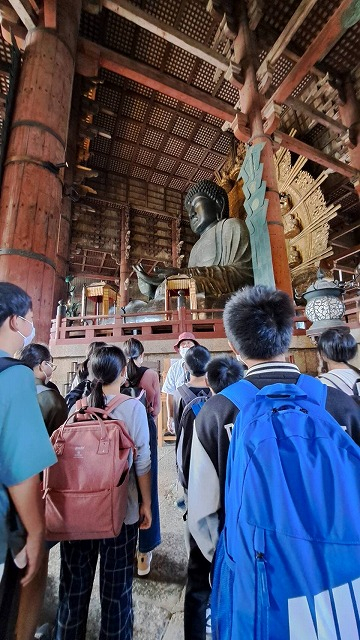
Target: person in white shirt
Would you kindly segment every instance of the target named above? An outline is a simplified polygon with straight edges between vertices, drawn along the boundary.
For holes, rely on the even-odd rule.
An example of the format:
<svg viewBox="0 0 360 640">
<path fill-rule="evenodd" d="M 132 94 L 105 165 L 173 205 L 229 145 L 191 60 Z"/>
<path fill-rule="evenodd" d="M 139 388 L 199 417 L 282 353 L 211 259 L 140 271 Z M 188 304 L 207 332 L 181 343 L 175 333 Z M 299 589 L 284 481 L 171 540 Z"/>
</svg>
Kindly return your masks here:
<svg viewBox="0 0 360 640">
<path fill-rule="evenodd" d="M 181 358 L 180 360 L 176 360 L 170 367 L 167 374 L 161 391 L 167 394 L 166 402 L 167 412 L 167 430 L 164 435 L 175 435 L 173 412 L 174 411 L 173 402 L 173 396 L 177 388 L 187 382 L 187 372 L 184 359 L 185 355 L 189 348 L 200 345 L 195 338 L 194 334 L 190 332 L 184 332 L 179 335 L 178 340 L 174 346 L 175 351 L 180 354 Z"/>
</svg>

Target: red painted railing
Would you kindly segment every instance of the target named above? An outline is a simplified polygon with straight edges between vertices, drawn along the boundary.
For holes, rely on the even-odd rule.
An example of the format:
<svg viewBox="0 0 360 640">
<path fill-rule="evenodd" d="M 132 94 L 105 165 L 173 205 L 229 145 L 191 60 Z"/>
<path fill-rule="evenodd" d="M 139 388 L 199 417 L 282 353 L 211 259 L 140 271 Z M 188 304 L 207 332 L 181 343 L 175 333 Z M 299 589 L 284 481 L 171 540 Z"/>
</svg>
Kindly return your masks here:
<svg viewBox="0 0 360 640">
<path fill-rule="evenodd" d="M 182 308 L 178 311 L 157 312 L 152 314 L 126 314 L 107 316 L 86 316 L 53 320 L 50 336 L 50 344 L 67 344 L 72 340 L 85 344 L 100 338 L 106 342 L 121 342 L 127 340 L 132 335 L 142 336 L 144 340 L 175 339 L 184 331 L 190 331 L 194 333 L 200 333 L 204 338 L 219 337 L 225 337 L 222 320 L 222 311 L 216 310 L 209 310 L 193 311 Z M 145 317 L 148 321 L 138 321 Z"/>
<path fill-rule="evenodd" d="M 58 318 L 52 321 L 50 340 L 51 345 L 64 345 L 74 341 L 80 344 L 87 344 L 99 338 L 106 342 L 122 342 L 126 340 L 132 335 L 139 335 L 145 340 L 176 339 L 181 332 L 189 331 L 203 338 L 225 338 L 225 334 L 222 319 L 222 310 L 211 309 L 197 310 L 182 309 L 173 311 L 150 313 L 111 315 Z M 345 319 L 351 328 L 360 327 L 360 297 L 356 296 L 345 300 Z M 294 321 L 294 335 L 305 335 L 311 323 L 306 318 L 303 307 L 296 307 L 296 315 Z M 136 321 L 145 317 L 147 321 Z"/>
</svg>

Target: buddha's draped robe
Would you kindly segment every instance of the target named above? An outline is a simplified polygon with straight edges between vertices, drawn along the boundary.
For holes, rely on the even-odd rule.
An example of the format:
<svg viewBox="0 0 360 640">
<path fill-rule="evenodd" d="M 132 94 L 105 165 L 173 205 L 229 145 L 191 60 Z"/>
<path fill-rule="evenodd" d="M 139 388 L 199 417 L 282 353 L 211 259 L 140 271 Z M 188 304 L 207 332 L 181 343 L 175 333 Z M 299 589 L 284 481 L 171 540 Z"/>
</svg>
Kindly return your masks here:
<svg viewBox="0 0 360 640">
<path fill-rule="evenodd" d="M 253 277 L 250 242 L 248 230 L 244 222 L 234 218 L 222 220 L 203 233 L 193 247 L 191 251 L 187 268 L 179 269 L 179 273 L 183 273 L 192 277 L 196 282 L 197 292 L 203 292 L 207 295 L 216 296 L 231 293 L 247 284 L 253 284 Z"/>
</svg>

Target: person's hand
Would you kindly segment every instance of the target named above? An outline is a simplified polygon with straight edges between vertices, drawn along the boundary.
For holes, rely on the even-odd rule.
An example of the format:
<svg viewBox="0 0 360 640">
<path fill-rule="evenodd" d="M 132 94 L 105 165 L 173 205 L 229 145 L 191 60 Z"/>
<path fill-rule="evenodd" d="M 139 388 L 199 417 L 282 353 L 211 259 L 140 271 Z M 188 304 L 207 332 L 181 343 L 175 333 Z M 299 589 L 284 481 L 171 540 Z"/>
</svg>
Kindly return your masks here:
<svg viewBox="0 0 360 640">
<path fill-rule="evenodd" d="M 27 586 L 35 576 L 39 569 L 43 559 L 45 551 L 43 533 L 35 535 L 28 535 L 24 550 L 26 554 L 26 565 L 25 574 L 21 581 L 21 586 Z"/>
<path fill-rule="evenodd" d="M 151 274 L 147 274 L 141 264 L 139 264 L 132 267 L 136 274 L 139 280 L 144 282 L 149 285 L 155 286 L 155 287 L 162 283 L 166 276 L 162 274 L 156 274 L 158 273 Z"/>
<path fill-rule="evenodd" d="M 167 420 L 167 427 L 168 431 L 175 433 L 174 422 L 174 420 L 172 416 L 169 416 Z"/>
<path fill-rule="evenodd" d="M 151 525 L 152 521 L 151 506 L 150 504 L 141 503 L 139 507 L 139 528 L 142 529 L 149 529 Z"/>
</svg>

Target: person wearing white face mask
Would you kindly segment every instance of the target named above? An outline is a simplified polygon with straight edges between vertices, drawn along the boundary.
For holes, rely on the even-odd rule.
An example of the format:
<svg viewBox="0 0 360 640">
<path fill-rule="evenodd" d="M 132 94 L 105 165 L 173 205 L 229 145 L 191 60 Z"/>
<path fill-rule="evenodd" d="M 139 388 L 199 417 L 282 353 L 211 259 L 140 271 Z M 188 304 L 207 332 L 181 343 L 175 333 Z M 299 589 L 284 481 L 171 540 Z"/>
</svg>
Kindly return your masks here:
<svg viewBox="0 0 360 640">
<path fill-rule="evenodd" d="M 19 361 L 33 370 L 35 380 L 38 402 L 49 436 L 67 419 L 68 412 L 66 403 L 57 388 L 47 386 L 56 367 L 53 363 L 49 349 L 43 344 L 31 343 L 24 347 L 19 353 Z M 48 549 L 45 554 L 40 569 L 35 578 L 29 585 L 21 588 L 20 595 L 19 611 L 16 628 L 15 637 L 25 640 L 33 640 L 42 607 L 46 586 L 48 566 Z"/>
<path fill-rule="evenodd" d="M 31 325 L 32 328 L 30 334 L 26 335 L 25 335 L 18 330 L 17 329 L 17 333 L 23 338 L 23 346 L 25 347 L 29 345 L 33 340 L 35 337 L 36 331 L 32 320 L 30 320 L 22 316 L 18 316 L 18 319 L 19 318 Z"/>
<path fill-rule="evenodd" d="M 1 401 L 0 424 L 0 618 L 0 638 L 12 638 L 17 612 L 17 600 L 18 584 L 21 578 L 21 585 L 26 586 L 34 579 L 41 565 L 44 552 L 44 515 L 39 482 L 39 472 L 56 462 L 56 457 L 48 437 L 37 399 L 33 372 L 12 357 L 15 352 L 30 342 L 34 335 L 32 301 L 25 291 L 15 285 L 5 282 L 0 282 L 0 395 Z M 23 527 L 22 531 L 16 523 L 16 514 L 20 517 Z"/>
<path fill-rule="evenodd" d="M 167 412 L 167 430 L 164 435 L 175 435 L 173 413 L 174 409 L 173 404 L 173 396 L 177 388 L 187 382 L 187 370 L 186 370 L 184 358 L 188 349 L 199 344 L 196 340 L 194 335 L 190 332 L 184 332 L 179 335 L 178 340 L 174 346 L 174 350 L 181 355 L 181 360 L 177 360 L 170 366 L 161 391 L 167 394 L 166 402 Z"/>
<path fill-rule="evenodd" d="M 44 345 L 35 343 L 31 343 L 23 348 L 19 354 L 19 360 L 24 364 L 32 369 L 34 373 L 38 401 L 49 436 L 67 419 L 68 411 L 66 403 L 64 399 L 56 388 L 47 386 L 56 367 L 53 363 L 49 349 Z"/>
</svg>

